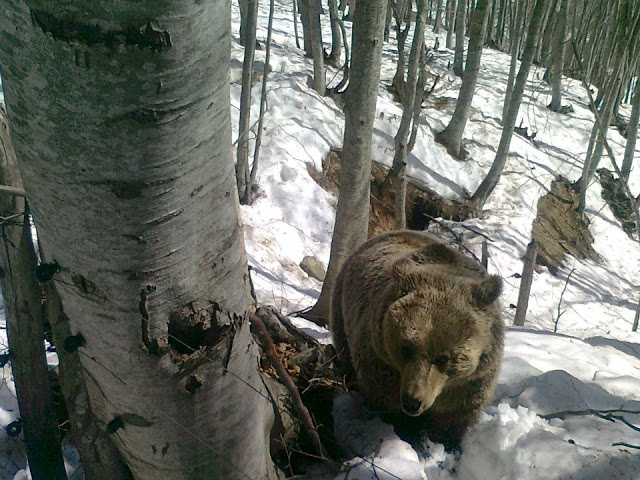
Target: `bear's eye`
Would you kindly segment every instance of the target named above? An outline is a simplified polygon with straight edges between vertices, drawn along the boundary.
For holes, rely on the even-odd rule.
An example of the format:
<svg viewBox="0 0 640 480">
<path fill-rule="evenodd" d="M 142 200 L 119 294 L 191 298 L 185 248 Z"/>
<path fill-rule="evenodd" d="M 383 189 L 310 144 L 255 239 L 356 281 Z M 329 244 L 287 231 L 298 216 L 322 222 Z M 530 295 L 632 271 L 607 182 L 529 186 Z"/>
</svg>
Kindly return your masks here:
<svg viewBox="0 0 640 480">
<path fill-rule="evenodd" d="M 450 360 L 449 356 L 445 355 L 440 355 L 435 358 L 435 359 L 433 363 L 438 369 L 443 370 L 446 366 Z"/>
</svg>

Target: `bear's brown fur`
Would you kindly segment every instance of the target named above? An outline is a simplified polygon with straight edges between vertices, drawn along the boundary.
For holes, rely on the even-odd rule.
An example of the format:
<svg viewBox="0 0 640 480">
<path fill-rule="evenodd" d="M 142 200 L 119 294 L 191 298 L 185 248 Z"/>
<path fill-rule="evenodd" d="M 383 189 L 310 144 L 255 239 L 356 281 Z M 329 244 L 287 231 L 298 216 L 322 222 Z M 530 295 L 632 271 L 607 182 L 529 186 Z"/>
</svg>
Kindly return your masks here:
<svg viewBox="0 0 640 480">
<path fill-rule="evenodd" d="M 501 291 L 501 277 L 490 275 L 475 261 L 442 243 L 435 237 L 428 234 L 408 231 L 393 231 L 366 242 L 346 262 L 338 276 L 332 302 L 331 323 L 335 346 L 342 364 L 355 379 L 364 398 L 373 407 L 409 420 L 413 417 L 418 428 L 425 430 L 430 439 L 442 442 L 450 448 L 458 445 L 468 426 L 475 422 L 480 411 L 485 408 L 491 399 L 502 357 L 504 330 L 497 301 Z"/>
</svg>

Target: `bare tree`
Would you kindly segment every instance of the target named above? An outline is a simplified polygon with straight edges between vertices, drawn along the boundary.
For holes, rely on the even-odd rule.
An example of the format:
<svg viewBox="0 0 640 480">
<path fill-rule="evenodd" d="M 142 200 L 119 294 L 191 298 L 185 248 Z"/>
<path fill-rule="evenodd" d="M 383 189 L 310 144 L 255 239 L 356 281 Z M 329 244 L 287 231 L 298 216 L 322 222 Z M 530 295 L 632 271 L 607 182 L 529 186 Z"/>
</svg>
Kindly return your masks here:
<svg viewBox="0 0 640 480">
<path fill-rule="evenodd" d="M 436 34 L 440 33 L 441 23 L 442 25 L 442 20 L 443 0 L 437 0 L 436 9 L 436 14 L 434 22 L 433 30 L 434 34 Z"/>
<path fill-rule="evenodd" d="M 537 243 L 535 239 L 532 239 L 530 243 L 528 244 L 524 258 L 523 270 L 521 276 L 521 282 L 518 295 L 518 299 L 514 321 L 514 326 L 524 326 L 533 278 L 534 269 L 537 256 Z"/>
<path fill-rule="evenodd" d="M 505 92 L 505 98 L 503 106 L 501 122 L 504 124 L 513 91 L 516 74 L 517 64 L 521 48 L 523 22 L 527 17 L 527 9 L 525 4 L 521 5 L 520 2 L 516 2 L 515 7 L 515 19 L 512 25 L 510 41 L 510 50 L 511 56 L 510 65 Z"/>
<path fill-rule="evenodd" d="M 320 0 L 301 0 L 301 3 L 305 3 L 307 7 L 309 17 L 308 24 L 309 34 L 311 42 L 311 53 L 313 60 L 313 88 L 318 94 L 324 96 L 326 89 L 326 80 L 324 64 L 324 55 L 322 35 L 320 15 L 322 9 Z"/>
<path fill-rule="evenodd" d="M 455 17 L 457 2 L 459 0 L 447 0 L 447 29 L 446 44 L 446 48 L 453 49 L 454 45 L 453 37 L 455 21 Z"/>
<path fill-rule="evenodd" d="M 471 17 L 469 48 L 464 76 L 453 116 L 445 129 L 436 135 L 436 139 L 445 146 L 452 155 L 459 157 L 460 153 L 463 133 L 471 111 L 471 106 L 476 87 L 481 64 L 482 51 L 485 35 L 488 13 L 488 0 L 478 0 Z"/>
<path fill-rule="evenodd" d="M 458 0 L 455 25 L 456 42 L 454 56 L 453 70 L 456 76 L 462 77 L 463 73 L 465 28 L 466 26 L 466 0 Z"/>
<path fill-rule="evenodd" d="M 328 317 L 330 300 L 337 275 L 347 257 L 359 246 L 366 241 L 368 234 L 371 163 L 371 141 L 378 93 L 385 13 L 387 8 L 387 0 L 371 0 L 359 4 L 355 14 L 352 38 L 352 48 L 351 79 L 346 95 L 345 114 L 345 125 L 339 195 L 329 263 L 322 290 L 317 303 L 308 313 L 308 317 L 317 323 L 324 324 Z"/>
<path fill-rule="evenodd" d="M 527 35 L 526 45 L 523 54 L 520 68 L 515 82 L 506 117 L 503 123 L 503 129 L 497 152 L 490 170 L 470 200 L 477 211 L 481 209 L 498 182 L 506 161 L 518 113 L 528 76 L 539 37 L 546 0 L 536 0 Z"/>
<path fill-rule="evenodd" d="M 17 157 L 45 255 L 60 264 L 55 279 L 74 336 L 81 335 L 84 341 L 78 344 L 93 413 L 110 435 L 136 480 L 277 478 L 269 453 L 269 435 L 274 413 L 258 370 L 258 352 L 249 331 L 246 257 L 234 188 L 229 99 L 230 3 L 148 2 L 131 1 L 63 4 L 21 0 L 5 0 L 0 28 L 0 56 L 3 62 L 3 83 Z"/>
<path fill-rule="evenodd" d="M 399 128 L 394 140 L 395 150 L 392 169 L 389 173 L 389 178 L 395 180 L 395 228 L 400 229 L 406 228 L 406 211 L 405 207 L 406 195 L 406 162 L 408 153 L 407 144 L 409 137 L 411 124 L 414 114 L 414 108 L 416 101 L 421 103 L 422 95 L 418 98 L 416 90 L 418 75 L 418 70 L 425 67 L 418 62 L 424 47 L 424 31 L 426 20 L 426 0 L 417 0 L 417 12 L 415 29 L 409 59 L 408 71 L 403 102 L 403 112 Z"/>
<path fill-rule="evenodd" d="M 239 199 L 243 202 L 247 201 L 251 186 L 249 176 L 249 143 L 250 123 L 251 101 L 253 82 L 254 59 L 256 42 L 256 34 L 258 10 L 258 0 L 249 0 L 246 5 L 244 33 L 244 41 L 245 49 L 244 53 L 240 105 L 237 149 L 236 154 L 236 180 Z"/>
<path fill-rule="evenodd" d="M 405 80 L 405 55 L 404 53 L 406 40 L 410 29 L 410 22 L 406 21 L 411 3 L 409 0 L 388 0 L 392 3 L 395 26 L 398 55 L 397 65 L 392 84 L 400 99 L 404 98 Z M 405 24 L 404 28 L 401 26 Z"/>
<path fill-rule="evenodd" d="M 636 78 L 635 90 L 633 96 L 631 114 L 627 130 L 627 140 L 621 171 L 626 180 L 628 180 L 632 167 L 633 160 L 635 155 L 635 150 L 637 139 L 640 115 L 640 69 Z"/>
<path fill-rule="evenodd" d="M 338 9 L 337 0 L 328 0 L 331 26 L 332 45 L 330 53 L 327 60 L 332 66 L 339 67 L 342 44 L 342 37 L 340 24 L 340 20 L 338 14 Z"/>
<path fill-rule="evenodd" d="M 552 67 L 551 83 L 552 91 L 552 99 L 549 105 L 549 109 L 556 112 L 560 110 L 562 97 L 562 77 L 566 55 L 567 47 L 570 41 L 568 25 L 568 18 L 571 7 L 571 0 L 559 0 L 560 6 L 558 14 L 558 20 L 555 37 L 553 62 Z"/>
</svg>

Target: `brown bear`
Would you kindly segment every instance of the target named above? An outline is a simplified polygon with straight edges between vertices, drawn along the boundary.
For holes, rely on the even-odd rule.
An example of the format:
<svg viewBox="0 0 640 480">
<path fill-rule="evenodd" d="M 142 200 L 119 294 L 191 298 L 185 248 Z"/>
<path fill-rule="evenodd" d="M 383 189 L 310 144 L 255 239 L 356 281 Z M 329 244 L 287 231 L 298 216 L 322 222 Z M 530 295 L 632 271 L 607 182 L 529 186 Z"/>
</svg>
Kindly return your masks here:
<svg viewBox="0 0 640 480">
<path fill-rule="evenodd" d="M 458 447 L 463 435 L 491 399 L 503 353 L 504 328 L 497 300 L 501 292 L 502 281 L 499 276 L 489 275 L 477 262 L 444 244 L 431 234 L 408 231 L 392 231 L 365 242 L 346 262 L 338 276 L 333 294 L 330 323 L 338 356 L 348 376 L 352 374 L 365 400 L 374 408 L 426 432 L 431 440 L 442 442 L 449 448 Z"/>
</svg>

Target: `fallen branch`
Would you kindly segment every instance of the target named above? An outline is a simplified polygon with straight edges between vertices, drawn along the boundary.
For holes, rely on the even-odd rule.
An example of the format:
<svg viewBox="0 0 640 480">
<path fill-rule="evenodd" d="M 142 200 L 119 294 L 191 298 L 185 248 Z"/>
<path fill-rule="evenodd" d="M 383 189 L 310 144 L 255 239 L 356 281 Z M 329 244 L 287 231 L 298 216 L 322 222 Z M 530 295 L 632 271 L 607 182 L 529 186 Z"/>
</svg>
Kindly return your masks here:
<svg viewBox="0 0 640 480">
<path fill-rule="evenodd" d="M 316 427 L 313 422 L 308 411 L 301 398 L 297 388 L 277 354 L 274 343 L 261 318 L 250 312 L 249 318 L 261 339 L 270 362 L 276 371 L 280 379 L 291 395 L 293 399 L 293 404 L 308 435 L 317 453 L 320 457 L 325 458 L 321 442 Z"/>
<path fill-rule="evenodd" d="M 541 418 L 545 419 L 558 418 L 563 419 L 569 416 L 592 415 L 596 416 L 601 419 L 613 422 L 619 420 L 628 427 L 635 431 L 640 432 L 640 428 L 627 420 L 621 415 L 613 415 L 616 413 L 627 413 L 640 415 L 640 410 L 616 409 L 605 410 L 589 409 L 584 410 L 558 412 L 552 414 L 542 415 Z"/>
<path fill-rule="evenodd" d="M 624 442 L 615 442 L 617 443 L 613 443 L 612 446 L 623 446 L 629 448 L 635 449 L 639 449 L 640 451 L 640 446 L 636 445 L 629 444 Z"/>
<path fill-rule="evenodd" d="M 12 195 L 22 197 L 26 197 L 26 193 L 24 189 L 17 187 L 4 185 L 0 185 L 0 191 L 3 192 L 8 193 Z"/>
</svg>

